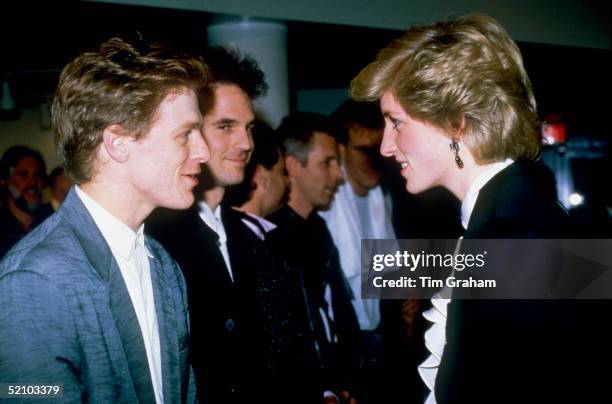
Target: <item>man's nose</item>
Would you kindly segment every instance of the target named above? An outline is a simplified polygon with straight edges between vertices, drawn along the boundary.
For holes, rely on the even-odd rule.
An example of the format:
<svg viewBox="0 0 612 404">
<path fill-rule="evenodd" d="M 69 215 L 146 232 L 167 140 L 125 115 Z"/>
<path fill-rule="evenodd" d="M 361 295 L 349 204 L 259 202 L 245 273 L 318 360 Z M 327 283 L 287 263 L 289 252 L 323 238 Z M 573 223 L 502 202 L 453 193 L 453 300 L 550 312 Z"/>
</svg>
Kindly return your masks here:
<svg viewBox="0 0 612 404">
<path fill-rule="evenodd" d="M 235 147 L 240 150 L 243 151 L 247 152 L 252 150 L 253 148 L 253 143 L 252 136 L 248 129 L 245 128 L 245 129 L 241 131 L 235 144 Z"/>
<path fill-rule="evenodd" d="M 191 144 L 191 159 L 198 160 L 201 164 L 205 163 L 209 160 L 210 156 L 210 152 L 209 148 L 202 135 L 200 130 L 197 135 L 193 136 Z"/>
</svg>

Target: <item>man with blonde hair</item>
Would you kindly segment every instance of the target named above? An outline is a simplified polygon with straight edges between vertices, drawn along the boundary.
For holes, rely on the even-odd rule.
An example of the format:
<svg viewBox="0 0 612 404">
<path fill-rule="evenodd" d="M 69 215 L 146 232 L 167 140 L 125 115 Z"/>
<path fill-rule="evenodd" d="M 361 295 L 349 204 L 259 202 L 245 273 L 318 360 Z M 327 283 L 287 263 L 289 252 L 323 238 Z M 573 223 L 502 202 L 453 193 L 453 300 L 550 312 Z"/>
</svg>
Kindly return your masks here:
<svg viewBox="0 0 612 404">
<path fill-rule="evenodd" d="M 162 53 L 161 48 L 128 44 L 117 37 L 102 44 L 98 49 L 83 53 L 67 65 L 61 74 L 52 109 L 57 147 L 69 174 L 76 184 L 56 213 L 16 245 L 0 263 L 0 383 L 36 383 L 59 388 L 47 390 L 47 397 L 60 397 L 66 402 L 125 403 L 179 403 L 195 401 L 195 384 L 189 362 L 189 329 L 185 283 L 179 267 L 159 244 L 144 234 L 143 220 L 158 206 L 184 210 L 195 201 L 192 192 L 201 164 L 208 160 L 209 152 L 201 133 L 202 120 L 197 96 L 207 77 L 206 66 L 194 59 Z"/>
</svg>

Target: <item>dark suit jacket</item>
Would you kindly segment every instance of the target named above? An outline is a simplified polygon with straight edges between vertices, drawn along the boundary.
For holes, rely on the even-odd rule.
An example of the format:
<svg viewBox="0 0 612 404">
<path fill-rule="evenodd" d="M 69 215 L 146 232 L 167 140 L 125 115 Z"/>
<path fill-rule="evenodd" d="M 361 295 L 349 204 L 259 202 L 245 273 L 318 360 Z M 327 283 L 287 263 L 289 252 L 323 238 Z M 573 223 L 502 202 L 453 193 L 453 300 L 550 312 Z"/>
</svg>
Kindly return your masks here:
<svg viewBox="0 0 612 404">
<path fill-rule="evenodd" d="M 436 381 L 436 398 L 438 403 L 484 403 L 581 402 L 590 388 L 580 384 L 580 374 L 586 372 L 579 360 L 587 357 L 581 352 L 585 329 L 582 322 L 585 307 L 573 301 L 545 300 L 465 300 L 453 299 L 448 307 L 446 330 L 447 340 Z M 571 234 L 567 213 L 557 203 L 554 182 L 547 168 L 538 163 L 516 162 L 500 172 L 481 189 L 464 238 L 563 238 Z M 513 257 L 519 260 L 530 252 L 520 251 Z"/>
<path fill-rule="evenodd" d="M 0 383 L 63 383 L 63 402 L 118 403 L 155 403 L 146 353 L 138 321 L 126 285 L 109 247 L 73 188 L 57 212 L 18 243 L 0 263 L 0 379 Z M 186 290 L 183 277 L 177 265 L 157 242 L 146 236 L 145 244 L 154 257 L 149 259 L 160 338 L 164 402 L 181 403 L 195 401 L 195 382 L 188 361 L 188 326 Z"/>
<path fill-rule="evenodd" d="M 190 209 L 180 212 L 158 211 L 147 224 L 149 230 L 170 252 L 178 261 L 186 277 L 192 323 L 192 361 L 196 376 L 199 399 L 205 403 L 241 403 L 261 399 L 270 402 L 276 398 L 287 400 L 286 394 L 296 394 L 286 385 L 294 380 L 301 383 L 299 371 L 308 347 L 304 308 L 295 305 L 296 285 L 289 286 L 284 267 L 271 256 L 264 243 L 242 222 L 243 214 L 223 206 L 221 216 L 227 236 L 227 244 L 234 281 L 231 280 L 221 253 L 217 245 L 217 236 L 199 217 L 197 204 Z"/>
<path fill-rule="evenodd" d="M 323 219 L 314 211 L 306 221 L 289 207 L 285 206 L 269 218 L 279 226 L 270 236 L 276 244 L 292 270 L 300 274 L 303 280 L 310 311 L 310 315 L 318 345 L 320 361 L 324 371 L 323 382 L 326 389 L 348 389 L 354 372 L 359 367 L 360 347 L 358 321 L 351 302 L 352 294 L 341 269 L 337 250 Z M 320 318 L 319 309 L 327 311 L 328 305 L 324 297 L 326 285 L 330 286 L 333 315 L 332 333 L 336 334 L 338 341 L 332 344 L 328 343 Z"/>
</svg>

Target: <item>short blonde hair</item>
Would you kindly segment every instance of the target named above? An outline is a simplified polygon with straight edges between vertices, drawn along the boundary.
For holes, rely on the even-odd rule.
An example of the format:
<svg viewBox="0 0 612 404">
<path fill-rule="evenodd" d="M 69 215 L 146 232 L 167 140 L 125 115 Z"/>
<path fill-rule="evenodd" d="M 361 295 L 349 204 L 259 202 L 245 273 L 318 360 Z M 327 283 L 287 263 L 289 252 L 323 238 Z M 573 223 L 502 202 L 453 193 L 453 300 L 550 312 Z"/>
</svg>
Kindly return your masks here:
<svg viewBox="0 0 612 404">
<path fill-rule="evenodd" d="M 71 179 L 78 184 L 90 181 L 94 175 L 94 162 L 97 150 L 102 141 L 102 134 L 105 128 L 114 124 L 120 125 L 136 139 L 145 135 L 154 121 L 160 105 L 167 95 L 187 89 L 199 94 L 206 84 L 210 74 L 206 65 L 200 60 L 190 56 L 180 54 L 158 45 L 141 42 L 132 45 L 119 38 L 113 38 L 100 45 L 98 49 L 82 53 L 67 65 L 62 71 L 52 106 L 52 120 L 55 131 L 55 141 L 58 152 Z"/>
<path fill-rule="evenodd" d="M 482 164 L 511 158 L 515 160 L 534 160 L 539 156 L 541 145 L 541 134 L 534 95 L 518 48 L 498 22 L 486 15 L 472 14 L 447 22 L 442 22 L 427 26 L 414 26 L 379 52 L 375 61 L 366 66 L 351 82 L 350 91 L 351 97 L 357 100 L 371 101 L 380 99 L 385 92 L 390 91 L 411 118 L 426 122 L 450 134 L 457 133 L 464 121 L 462 141 L 469 147 L 478 163 Z"/>
</svg>

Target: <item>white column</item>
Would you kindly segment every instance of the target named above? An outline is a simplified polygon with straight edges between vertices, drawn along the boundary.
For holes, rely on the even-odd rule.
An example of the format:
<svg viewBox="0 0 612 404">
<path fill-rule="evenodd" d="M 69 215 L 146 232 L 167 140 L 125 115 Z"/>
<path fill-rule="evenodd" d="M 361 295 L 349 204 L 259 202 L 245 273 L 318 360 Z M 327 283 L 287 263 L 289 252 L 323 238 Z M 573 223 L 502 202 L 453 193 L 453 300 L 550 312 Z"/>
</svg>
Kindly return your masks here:
<svg viewBox="0 0 612 404">
<path fill-rule="evenodd" d="M 243 54 L 247 54 L 254 58 L 264 73 L 269 89 L 265 97 L 255 102 L 254 106 L 258 117 L 265 121 L 274 128 L 278 126 L 283 118 L 289 113 L 289 87 L 286 36 L 288 30 L 285 24 L 276 22 L 253 20 L 246 18 L 236 21 L 214 23 L 208 26 L 207 30 L 209 46 L 236 46 Z"/>
</svg>

